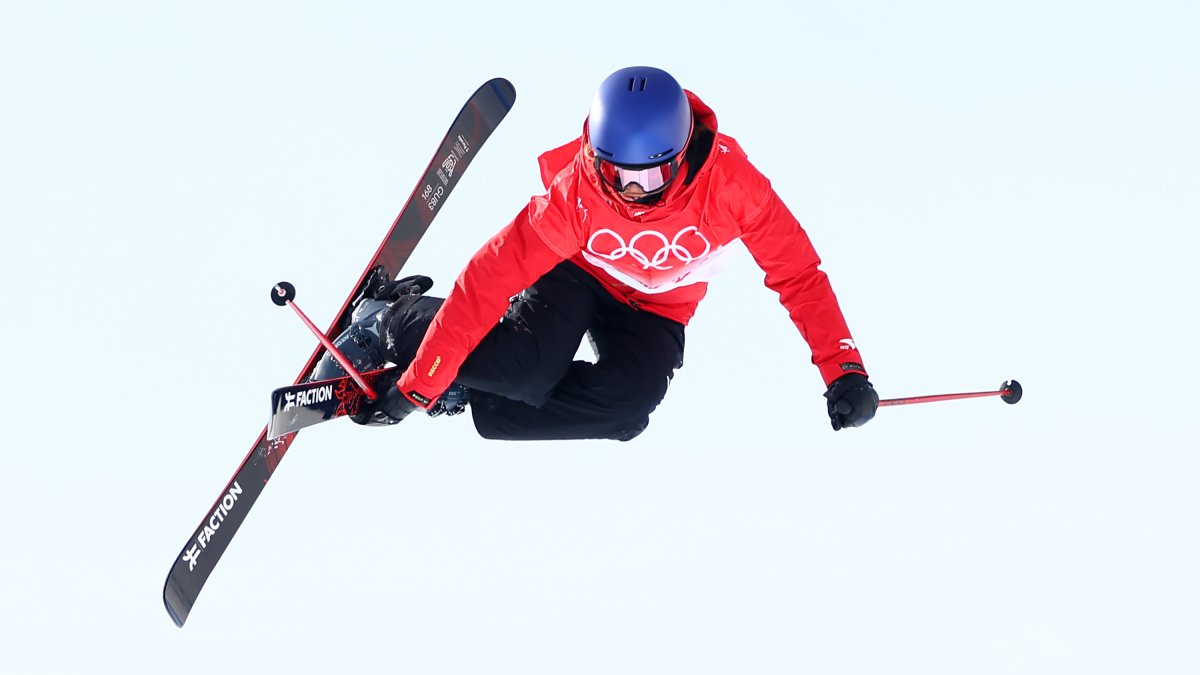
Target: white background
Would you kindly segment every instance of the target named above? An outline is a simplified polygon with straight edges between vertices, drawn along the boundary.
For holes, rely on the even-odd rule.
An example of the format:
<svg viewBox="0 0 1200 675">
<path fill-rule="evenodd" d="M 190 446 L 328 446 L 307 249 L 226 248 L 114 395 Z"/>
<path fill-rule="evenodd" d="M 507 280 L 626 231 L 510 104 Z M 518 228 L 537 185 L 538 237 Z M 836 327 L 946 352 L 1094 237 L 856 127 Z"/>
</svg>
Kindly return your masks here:
<svg viewBox="0 0 1200 675">
<path fill-rule="evenodd" d="M 1197 520 L 1195 258 L 1200 220 L 1200 18 L 1190 2 L 806 3 L 748 0 L 673 8 L 595 3 L 352 3 L 6 3 L 0 14 L 0 338 L 5 356 L 0 506 L 0 673 L 396 672 L 441 673 L 1191 673 L 1200 672 Z M 469 255 L 539 189 L 535 155 L 577 135 L 595 87 L 613 69 L 640 64 L 663 66 L 710 104 L 811 233 L 881 396 L 993 389 L 1010 377 L 1025 384 L 1025 401 L 1010 408 L 994 398 L 887 409 L 864 429 L 832 433 L 807 348 L 745 253 L 714 284 L 689 331 L 687 361 L 647 431 L 633 442 L 494 443 L 478 439 L 468 418 L 411 420 L 391 430 L 332 423 L 302 433 L 208 583 L 185 628 L 175 628 L 160 603 L 166 571 L 265 423 L 269 390 L 291 382 L 315 343 L 293 315 L 268 303 L 269 286 L 284 278 L 298 285 L 298 303 L 323 326 L 336 311 L 468 94 L 488 77 L 507 76 L 518 88 L 517 106 L 483 150 L 407 267 L 448 286 Z"/>
</svg>

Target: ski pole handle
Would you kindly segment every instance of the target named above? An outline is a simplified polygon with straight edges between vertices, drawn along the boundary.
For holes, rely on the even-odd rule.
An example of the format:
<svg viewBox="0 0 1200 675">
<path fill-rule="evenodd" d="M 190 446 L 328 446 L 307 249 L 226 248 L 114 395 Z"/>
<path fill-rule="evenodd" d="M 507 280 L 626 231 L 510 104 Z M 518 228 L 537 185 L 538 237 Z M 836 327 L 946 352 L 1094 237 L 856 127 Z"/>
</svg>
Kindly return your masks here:
<svg viewBox="0 0 1200 675">
<path fill-rule="evenodd" d="M 278 282 L 271 290 L 271 301 L 278 306 L 290 306 L 310 330 L 318 339 L 323 346 L 345 371 L 372 401 L 377 399 L 378 395 L 351 363 L 328 338 L 306 315 L 293 301 L 296 294 L 294 286 L 287 281 Z"/>
</svg>

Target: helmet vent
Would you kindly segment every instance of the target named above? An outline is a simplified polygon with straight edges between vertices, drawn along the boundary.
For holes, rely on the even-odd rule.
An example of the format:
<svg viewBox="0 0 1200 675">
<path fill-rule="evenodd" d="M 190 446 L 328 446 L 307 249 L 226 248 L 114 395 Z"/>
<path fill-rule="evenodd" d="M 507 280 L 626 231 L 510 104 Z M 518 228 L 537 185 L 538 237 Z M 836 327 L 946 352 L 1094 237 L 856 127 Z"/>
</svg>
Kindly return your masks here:
<svg viewBox="0 0 1200 675">
<path fill-rule="evenodd" d="M 630 78 L 629 83 L 629 91 L 645 91 L 647 83 L 647 78 L 643 77 L 641 78 Z"/>
</svg>

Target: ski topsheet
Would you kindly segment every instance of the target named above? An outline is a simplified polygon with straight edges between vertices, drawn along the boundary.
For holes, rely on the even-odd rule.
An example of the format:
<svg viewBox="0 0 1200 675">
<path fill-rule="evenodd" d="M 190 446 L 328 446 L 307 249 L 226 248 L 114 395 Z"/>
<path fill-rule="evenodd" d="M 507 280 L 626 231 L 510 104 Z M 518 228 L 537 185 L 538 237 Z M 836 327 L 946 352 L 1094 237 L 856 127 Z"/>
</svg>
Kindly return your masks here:
<svg viewBox="0 0 1200 675">
<path fill-rule="evenodd" d="M 357 414 L 367 401 L 367 396 L 348 374 L 342 377 L 316 381 L 307 381 L 274 390 L 271 396 L 271 414 L 268 425 L 267 438 L 272 439 L 326 421 L 340 417 Z M 365 382 L 373 387 L 378 376 L 395 368 L 386 368 L 360 373 Z"/>
<path fill-rule="evenodd" d="M 349 325 L 353 302 L 362 292 L 372 271 L 380 268 L 394 278 L 404 264 L 480 148 L 510 110 L 515 101 L 515 89 L 506 79 L 496 78 L 485 83 L 471 96 L 454 121 L 416 187 L 349 295 L 341 310 L 325 334 L 333 339 Z M 163 598 L 167 611 L 178 626 L 183 626 L 203 586 L 296 435 L 294 431 L 269 439 L 265 427 L 232 479 L 222 491 L 173 564 L 164 585 Z M 324 349 L 318 346 L 296 378 L 297 384 L 309 379 Z"/>
</svg>

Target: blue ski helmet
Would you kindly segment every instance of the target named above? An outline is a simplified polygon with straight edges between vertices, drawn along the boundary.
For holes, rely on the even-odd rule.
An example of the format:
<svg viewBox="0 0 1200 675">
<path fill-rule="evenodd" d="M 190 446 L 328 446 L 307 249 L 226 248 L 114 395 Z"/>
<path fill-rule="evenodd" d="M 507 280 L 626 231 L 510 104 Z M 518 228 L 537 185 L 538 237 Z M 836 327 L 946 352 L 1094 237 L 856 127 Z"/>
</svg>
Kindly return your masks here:
<svg viewBox="0 0 1200 675">
<path fill-rule="evenodd" d="M 671 75 L 661 69 L 645 66 L 624 68 L 613 73 L 602 82 L 593 100 L 588 119 L 588 130 L 591 146 L 598 160 L 629 167 L 644 167 L 662 164 L 673 159 L 684 150 L 692 131 L 692 110 L 683 89 Z"/>
</svg>

